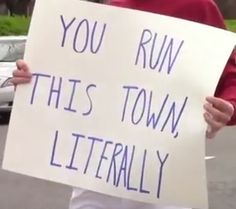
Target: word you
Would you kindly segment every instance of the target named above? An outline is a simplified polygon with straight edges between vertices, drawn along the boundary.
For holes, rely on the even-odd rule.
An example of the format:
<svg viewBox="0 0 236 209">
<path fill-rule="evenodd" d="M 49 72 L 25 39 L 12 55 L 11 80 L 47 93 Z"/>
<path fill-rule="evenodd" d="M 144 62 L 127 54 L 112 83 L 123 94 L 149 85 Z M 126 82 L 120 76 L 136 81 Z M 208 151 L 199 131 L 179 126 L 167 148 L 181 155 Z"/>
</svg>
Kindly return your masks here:
<svg viewBox="0 0 236 209">
<path fill-rule="evenodd" d="M 75 17 L 68 21 L 69 20 L 66 21 L 64 16 L 62 15 L 61 14 L 60 18 L 63 30 L 63 35 L 61 43 L 61 47 L 64 47 L 69 42 L 69 38 L 72 38 L 72 46 L 73 50 L 77 53 L 82 53 L 87 52 L 95 54 L 98 52 L 101 47 L 106 29 L 107 24 L 98 25 L 98 21 L 90 22 L 86 19 L 78 20 Z"/>
</svg>

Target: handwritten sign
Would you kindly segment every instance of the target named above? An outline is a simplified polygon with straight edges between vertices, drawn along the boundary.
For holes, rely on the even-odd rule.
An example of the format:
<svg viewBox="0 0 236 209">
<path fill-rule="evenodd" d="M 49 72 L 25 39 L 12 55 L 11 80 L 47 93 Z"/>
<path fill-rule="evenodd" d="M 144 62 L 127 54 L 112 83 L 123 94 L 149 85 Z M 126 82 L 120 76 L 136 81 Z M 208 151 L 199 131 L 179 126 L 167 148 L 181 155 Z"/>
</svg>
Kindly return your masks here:
<svg viewBox="0 0 236 209">
<path fill-rule="evenodd" d="M 207 194 L 204 155 L 205 133 L 206 124 L 203 119 L 203 105 L 206 96 L 212 95 L 223 69 L 236 41 L 235 36 L 228 32 L 199 24 L 164 16 L 74 0 L 39 0 L 36 5 L 30 30 L 25 58 L 34 74 L 31 84 L 18 86 L 8 134 L 3 167 L 8 170 L 120 197 L 162 205 L 171 205 L 207 208 Z"/>
</svg>

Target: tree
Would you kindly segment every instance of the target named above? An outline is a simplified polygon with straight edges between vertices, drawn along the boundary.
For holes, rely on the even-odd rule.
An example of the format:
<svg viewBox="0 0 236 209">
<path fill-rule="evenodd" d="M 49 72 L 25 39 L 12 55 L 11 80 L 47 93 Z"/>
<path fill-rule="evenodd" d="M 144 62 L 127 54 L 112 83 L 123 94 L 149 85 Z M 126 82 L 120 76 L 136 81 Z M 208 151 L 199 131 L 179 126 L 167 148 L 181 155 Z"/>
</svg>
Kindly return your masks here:
<svg viewBox="0 0 236 209">
<path fill-rule="evenodd" d="M 236 17 L 236 1 L 234 0 L 215 0 L 218 5 L 219 6 L 221 11 L 223 14 L 224 18 L 229 19 L 235 19 Z"/>
<path fill-rule="evenodd" d="M 14 15 L 22 15 L 27 16 L 28 14 L 28 6 L 31 1 L 32 0 L 0 0 L 0 4 L 5 4 L 11 16 Z"/>
<path fill-rule="evenodd" d="M 31 0 L 17 0 L 19 1 L 13 0 L 16 1 L 14 11 L 15 14 L 19 15 L 23 15 L 27 16 L 28 14 L 28 6 Z"/>
</svg>

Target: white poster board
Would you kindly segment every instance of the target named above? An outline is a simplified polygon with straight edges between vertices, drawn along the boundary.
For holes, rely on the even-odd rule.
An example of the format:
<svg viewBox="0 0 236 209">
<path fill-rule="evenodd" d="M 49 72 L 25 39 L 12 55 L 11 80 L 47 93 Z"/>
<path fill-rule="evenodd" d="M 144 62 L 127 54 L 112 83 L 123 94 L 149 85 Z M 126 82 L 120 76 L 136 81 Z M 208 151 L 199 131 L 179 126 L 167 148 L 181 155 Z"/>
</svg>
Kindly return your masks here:
<svg viewBox="0 0 236 209">
<path fill-rule="evenodd" d="M 130 199 L 164 205 L 185 206 L 199 208 L 208 208 L 204 157 L 205 151 L 205 131 L 206 125 L 203 119 L 203 106 L 206 96 L 212 95 L 223 69 L 236 41 L 232 33 L 178 19 L 142 12 L 74 0 L 39 0 L 36 4 L 29 35 L 25 58 L 34 74 L 32 82 L 28 85 L 19 86 L 17 90 L 7 140 L 3 168 L 23 174 Z"/>
</svg>

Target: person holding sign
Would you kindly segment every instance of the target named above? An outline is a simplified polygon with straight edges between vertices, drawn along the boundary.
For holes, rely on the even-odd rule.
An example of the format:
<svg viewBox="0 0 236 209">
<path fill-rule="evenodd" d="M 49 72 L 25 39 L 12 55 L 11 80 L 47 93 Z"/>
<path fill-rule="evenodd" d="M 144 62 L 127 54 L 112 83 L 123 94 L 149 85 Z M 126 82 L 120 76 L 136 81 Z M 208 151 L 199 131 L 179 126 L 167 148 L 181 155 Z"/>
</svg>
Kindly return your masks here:
<svg viewBox="0 0 236 209">
<path fill-rule="evenodd" d="M 110 3 L 111 5 L 146 11 L 175 17 L 197 22 L 221 28 L 225 28 L 222 16 L 213 0 L 184 0 L 180 1 L 164 0 L 112 0 Z M 210 96 L 206 98 L 206 102 L 204 105 L 204 112 L 203 116 L 208 126 L 206 133 L 206 138 L 213 138 L 221 128 L 227 125 L 232 125 L 236 124 L 236 62 L 235 64 L 236 53 L 233 52 L 224 70 L 215 92 L 215 96 Z M 71 199 L 70 209 L 139 209 L 174 209 L 177 207 L 161 207 L 157 205 L 138 202 L 110 196 L 78 188 L 75 188 Z M 13 73 L 13 77 L 12 82 L 16 85 L 30 82 L 32 77 L 29 66 L 24 61 L 20 60 L 17 63 L 17 69 Z"/>
</svg>

